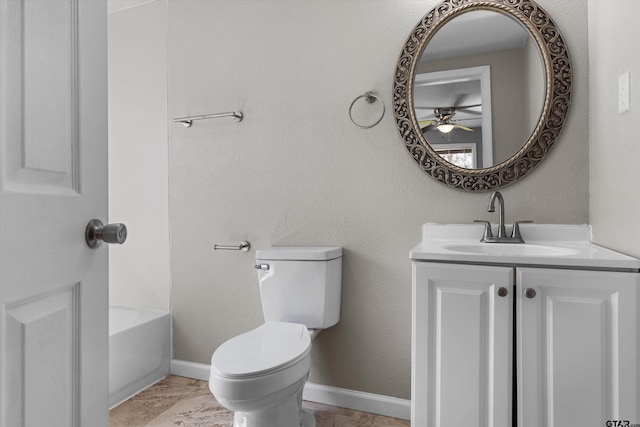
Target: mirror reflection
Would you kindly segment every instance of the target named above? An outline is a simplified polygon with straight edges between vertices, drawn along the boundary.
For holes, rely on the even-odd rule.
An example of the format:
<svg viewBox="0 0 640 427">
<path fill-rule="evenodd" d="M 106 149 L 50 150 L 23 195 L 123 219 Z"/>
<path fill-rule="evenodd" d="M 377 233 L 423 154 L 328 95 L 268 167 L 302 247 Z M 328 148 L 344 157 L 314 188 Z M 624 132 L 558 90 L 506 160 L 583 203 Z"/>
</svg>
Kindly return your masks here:
<svg viewBox="0 0 640 427">
<path fill-rule="evenodd" d="M 432 148 L 447 162 L 469 169 L 481 169 L 497 165 L 511 158 L 531 136 L 540 119 L 545 98 L 545 75 L 543 62 L 537 43 L 524 26 L 514 18 L 492 10 L 473 10 L 457 16 L 440 28 L 426 46 L 419 59 L 413 84 L 413 94 L 415 113 L 420 129 Z"/>
</svg>

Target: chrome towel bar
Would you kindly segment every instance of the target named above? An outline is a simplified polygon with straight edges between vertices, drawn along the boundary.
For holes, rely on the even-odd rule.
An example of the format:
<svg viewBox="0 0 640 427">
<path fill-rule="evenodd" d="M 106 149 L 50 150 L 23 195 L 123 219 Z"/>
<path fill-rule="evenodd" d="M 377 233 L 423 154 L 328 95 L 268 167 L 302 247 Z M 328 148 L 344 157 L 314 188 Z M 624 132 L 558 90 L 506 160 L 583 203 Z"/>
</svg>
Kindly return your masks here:
<svg viewBox="0 0 640 427">
<path fill-rule="evenodd" d="M 242 112 L 238 111 L 228 112 L 213 114 L 193 116 L 177 118 L 173 119 L 174 122 L 181 123 L 187 128 L 192 127 L 193 121 L 217 118 L 228 117 L 233 117 L 235 122 L 240 122 L 243 118 Z"/>
</svg>

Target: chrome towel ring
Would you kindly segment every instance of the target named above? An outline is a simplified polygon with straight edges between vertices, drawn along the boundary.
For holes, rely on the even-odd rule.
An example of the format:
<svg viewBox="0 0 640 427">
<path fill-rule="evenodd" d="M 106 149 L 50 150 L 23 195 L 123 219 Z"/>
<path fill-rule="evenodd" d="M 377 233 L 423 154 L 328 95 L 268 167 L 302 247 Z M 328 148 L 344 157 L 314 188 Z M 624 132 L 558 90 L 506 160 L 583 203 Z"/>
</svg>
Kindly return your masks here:
<svg viewBox="0 0 640 427">
<path fill-rule="evenodd" d="M 363 129 L 371 128 L 377 125 L 381 121 L 384 116 L 385 112 L 385 105 L 383 101 L 371 91 L 367 91 L 362 95 L 356 97 L 349 107 L 349 117 L 352 122 L 357 126 Z M 382 113 L 378 120 L 373 123 L 368 125 L 364 125 L 357 123 L 354 119 L 352 115 L 352 110 L 355 103 L 362 98 L 364 98 L 366 102 L 370 104 L 376 101 L 380 102 L 382 106 Z"/>
</svg>

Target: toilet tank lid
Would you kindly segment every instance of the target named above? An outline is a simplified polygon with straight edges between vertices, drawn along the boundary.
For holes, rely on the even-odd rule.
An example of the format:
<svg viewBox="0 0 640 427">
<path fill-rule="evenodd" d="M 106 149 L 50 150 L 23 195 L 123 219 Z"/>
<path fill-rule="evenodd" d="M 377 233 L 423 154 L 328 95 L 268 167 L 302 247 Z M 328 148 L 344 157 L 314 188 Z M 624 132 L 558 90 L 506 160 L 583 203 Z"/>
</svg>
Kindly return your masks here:
<svg viewBox="0 0 640 427">
<path fill-rule="evenodd" d="M 256 251 L 256 258 L 264 260 L 299 260 L 322 261 L 335 259 L 342 256 L 342 247 L 328 247 L 293 246 L 287 247 L 274 247 L 266 249 L 261 249 Z"/>
</svg>

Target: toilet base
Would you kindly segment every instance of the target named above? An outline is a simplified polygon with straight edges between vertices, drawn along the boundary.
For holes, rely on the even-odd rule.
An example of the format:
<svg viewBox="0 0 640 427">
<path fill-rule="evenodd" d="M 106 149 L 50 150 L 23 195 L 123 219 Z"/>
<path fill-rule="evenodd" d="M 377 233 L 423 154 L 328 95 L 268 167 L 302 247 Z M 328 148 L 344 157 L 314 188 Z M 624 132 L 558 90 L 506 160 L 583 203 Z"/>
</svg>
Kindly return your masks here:
<svg viewBox="0 0 640 427">
<path fill-rule="evenodd" d="M 249 427 L 254 425 L 279 427 L 283 425 L 278 421 L 274 422 L 270 417 L 266 424 L 264 419 L 257 419 L 256 413 L 236 412 L 234 414 L 234 427 Z M 297 416 L 294 420 L 292 425 L 296 427 L 316 427 L 316 421 L 314 415 L 309 410 L 303 409 L 301 411 L 301 419 L 300 423 L 297 423 Z"/>
<path fill-rule="evenodd" d="M 255 424 L 259 421 L 254 418 L 256 417 L 250 417 L 247 412 L 235 412 L 233 419 L 233 427 L 247 427 L 255 425 L 266 426 L 276 426 L 280 427 L 280 424 L 276 424 L 272 421 L 268 421 L 268 424 Z M 316 420 L 312 413 L 308 409 L 303 409 L 300 424 L 293 424 L 297 427 L 316 427 Z"/>
<path fill-rule="evenodd" d="M 302 409 L 302 420 L 301 427 L 315 427 L 316 425 L 316 421 L 314 416 L 310 411 L 306 409 Z"/>
<path fill-rule="evenodd" d="M 234 418 L 233 427 L 316 427 L 316 422 L 312 413 L 306 409 L 302 409 L 302 397 L 303 387 L 306 382 L 306 377 L 295 384 L 271 396 L 277 404 L 272 406 L 263 407 L 252 411 L 234 411 Z M 283 402 L 282 396 L 287 396 Z M 224 407 L 224 402 L 220 402 Z"/>
</svg>

